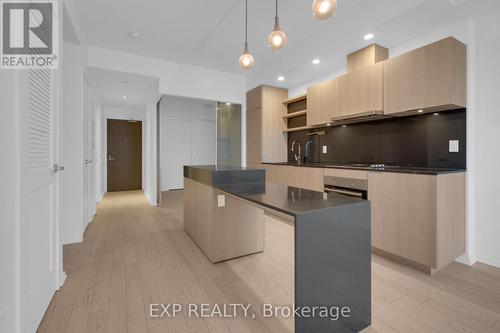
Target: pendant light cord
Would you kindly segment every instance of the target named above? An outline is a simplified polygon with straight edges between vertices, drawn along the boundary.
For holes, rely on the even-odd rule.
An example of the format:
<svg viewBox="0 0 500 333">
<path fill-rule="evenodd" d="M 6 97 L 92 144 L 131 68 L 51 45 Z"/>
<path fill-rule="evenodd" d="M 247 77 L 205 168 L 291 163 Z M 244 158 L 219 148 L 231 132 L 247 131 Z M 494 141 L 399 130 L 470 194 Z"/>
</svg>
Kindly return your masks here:
<svg viewBox="0 0 500 333">
<path fill-rule="evenodd" d="M 248 0 L 245 0 L 245 44 L 247 44 L 248 40 L 247 42 L 247 37 L 248 21 Z"/>
<path fill-rule="evenodd" d="M 275 17 L 278 17 L 278 0 L 276 0 L 276 12 Z"/>
</svg>

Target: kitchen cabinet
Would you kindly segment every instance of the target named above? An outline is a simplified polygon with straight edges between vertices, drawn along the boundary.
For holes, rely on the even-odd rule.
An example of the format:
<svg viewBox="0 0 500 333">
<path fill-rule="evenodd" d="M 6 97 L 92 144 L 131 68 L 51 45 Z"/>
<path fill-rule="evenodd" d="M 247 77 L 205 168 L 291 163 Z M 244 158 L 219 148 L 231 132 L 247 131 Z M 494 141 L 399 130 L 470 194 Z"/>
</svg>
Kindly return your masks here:
<svg viewBox="0 0 500 333">
<path fill-rule="evenodd" d="M 184 228 L 207 256 L 212 263 L 218 262 L 245 255 L 264 251 L 264 211 L 260 208 L 225 193 L 212 187 L 188 178 L 184 178 Z M 219 195 L 223 195 L 225 199 L 224 206 L 220 207 L 217 203 Z"/>
<path fill-rule="evenodd" d="M 466 46 L 454 38 L 450 37 L 390 59 L 384 62 L 384 114 L 397 114 L 421 109 L 428 112 L 432 112 L 438 110 L 455 109 L 466 106 Z"/>
<path fill-rule="evenodd" d="M 368 172 L 368 195 L 371 202 L 372 222 L 372 246 L 375 252 L 404 262 L 430 273 L 445 266 L 461 255 L 465 253 L 465 173 L 457 173 L 438 175 L 426 175 L 380 172 Z"/>
<path fill-rule="evenodd" d="M 263 164 L 260 166 L 266 170 L 266 181 L 307 189 L 315 191 L 323 192 L 324 186 L 324 169 L 320 168 L 302 167 L 298 167 L 282 165 L 277 165 Z"/>
<path fill-rule="evenodd" d="M 286 112 L 286 107 L 282 102 L 288 98 L 288 90 L 269 86 L 260 86 L 248 92 L 247 93 L 247 163 L 273 162 L 282 162 L 287 160 L 287 136 L 284 132 L 286 125 L 282 117 Z"/>
<path fill-rule="evenodd" d="M 330 123 L 332 118 L 339 115 L 338 86 L 338 79 L 334 79 L 317 84 L 307 89 L 307 125 L 312 126 Z"/>
<path fill-rule="evenodd" d="M 354 71 L 340 77 L 339 80 L 339 116 L 333 118 L 342 119 L 347 119 L 353 117 L 366 115 L 374 113 L 380 113 L 384 110 L 383 95 L 383 67 L 382 63 L 378 63 Z"/>
</svg>

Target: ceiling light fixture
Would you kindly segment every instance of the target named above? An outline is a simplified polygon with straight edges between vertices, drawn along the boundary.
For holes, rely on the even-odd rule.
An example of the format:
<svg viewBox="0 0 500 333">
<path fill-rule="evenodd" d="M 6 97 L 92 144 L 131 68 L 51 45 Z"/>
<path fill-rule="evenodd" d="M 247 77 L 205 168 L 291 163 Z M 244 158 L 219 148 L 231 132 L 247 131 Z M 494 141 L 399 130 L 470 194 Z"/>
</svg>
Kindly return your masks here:
<svg viewBox="0 0 500 333">
<path fill-rule="evenodd" d="M 286 34 L 281 30 L 279 22 L 278 9 L 278 0 L 276 0 L 276 4 L 275 21 L 274 30 L 269 34 L 268 39 L 268 43 L 272 50 L 275 51 L 285 47 L 287 40 Z"/>
<path fill-rule="evenodd" d="M 363 39 L 366 40 L 371 40 L 374 36 L 374 34 L 373 33 L 369 33 L 365 35 L 364 35 Z"/>
<path fill-rule="evenodd" d="M 228 102 L 227 101 L 226 105 L 229 106 L 232 104 Z"/>
<path fill-rule="evenodd" d="M 245 38 L 244 51 L 242 55 L 240 56 L 239 60 L 240 66 L 244 69 L 250 69 L 254 64 L 254 60 L 251 54 L 249 53 L 248 48 L 247 34 L 248 22 L 248 0 L 245 0 Z"/>
<path fill-rule="evenodd" d="M 139 36 L 139 32 L 134 30 L 132 31 L 130 31 L 127 35 L 127 37 L 134 39 L 138 38 Z"/>
<path fill-rule="evenodd" d="M 123 99 L 126 99 L 128 97 L 125 95 L 123 95 Z"/>
<path fill-rule="evenodd" d="M 314 0 L 312 4 L 312 10 L 313 14 L 317 19 L 321 20 L 325 20 L 331 17 L 335 11 L 337 6 L 337 0 Z"/>
<path fill-rule="evenodd" d="M 318 59 L 314 59 L 312 62 L 312 64 L 316 65 L 320 63 L 320 60 Z"/>
<path fill-rule="evenodd" d="M 421 113 L 425 112 L 424 111 L 423 109 L 420 109 L 416 112 Z"/>
<path fill-rule="evenodd" d="M 276 80 L 280 81 L 284 81 L 285 80 L 284 76 L 280 76 L 276 78 L 278 79 Z"/>
</svg>

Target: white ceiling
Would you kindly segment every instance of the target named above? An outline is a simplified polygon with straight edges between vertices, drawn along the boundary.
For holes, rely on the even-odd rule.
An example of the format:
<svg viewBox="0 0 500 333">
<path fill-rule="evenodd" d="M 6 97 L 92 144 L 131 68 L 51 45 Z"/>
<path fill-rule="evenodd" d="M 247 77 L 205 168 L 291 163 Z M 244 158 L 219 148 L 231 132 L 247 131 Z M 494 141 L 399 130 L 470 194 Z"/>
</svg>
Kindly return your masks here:
<svg viewBox="0 0 500 333">
<path fill-rule="evenodd" d="M 238 59 L 243 49 L 244 27 L 244 0 L 218 0 L 214 1 L 200 0 L 179 1 L 167 0 L 87 0 L 75 2 L 84 25 L 86 44 L 147 56 L 201 66 L 248 76 L 249 86 L 265 83 L 290 87 L 345 66 L 345 55 L 368 44 L 362 37 L 366 32 L 372 32 L 376 35 L 372 41 L 391 48 L 431 31 L 464 18 L 479 7 L 498 6 L 499 0 L 338 0 L 338 9 L 333 18 L 327 21 L 314 20 L 311 13 L 311 0 L 280 1 L 280 23 L 288 38 L 288 46 L 283 50 L 273 53 L 267 45 L 267 35 L 273 28 L 274 0 L 249 0 L 249 48 L 255 59 L 255 66 L 251 71 L 245 72 L 239 68 Z M 141 34 L 137 39 L 129 39 L 126 34 L 134 29 Z M 314 67 L 310 62 L 315 58 L 321 59 L 320 65 Z M 284 75 L 287 79 L 282 82 L 275 81 L 278 75 Z"/>
<path fill-rule="evenodd" d="M 158 95 L 158 79 L 146 76 L 121 72 L 112 71 L 97 68 L 89 67 L 88 72 L 88 79 L 96 89 L 96 93 L 100 96 L 102 106 L 107 106 L 128 108 L 135 109 L 144 109 L 149 103 L 153 102 L 154 98 Z"/>
</svg>

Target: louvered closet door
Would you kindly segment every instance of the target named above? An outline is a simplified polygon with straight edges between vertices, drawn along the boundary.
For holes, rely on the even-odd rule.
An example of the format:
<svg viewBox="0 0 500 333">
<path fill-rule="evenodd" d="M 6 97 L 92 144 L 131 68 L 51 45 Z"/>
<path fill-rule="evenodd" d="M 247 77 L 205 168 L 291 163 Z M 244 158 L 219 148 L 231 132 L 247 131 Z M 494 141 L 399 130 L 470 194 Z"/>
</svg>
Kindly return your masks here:
<svg viewBox="0 0 500 333">
<path fill-rule="evenodd" d="M 54 73 L 48 70 L 23 70 L 20 76 L 20 101 L 22 146 L 21 153 L 21 250 L 21 314 L 22 332 L 35 332 L 56 289 L 57 253 L 56 243 L 58 243 L 56 221 L 57 175 L 52 169 L 56 156 L 56 143 L 57 116 L 54 105 Z"/>
</svg>

